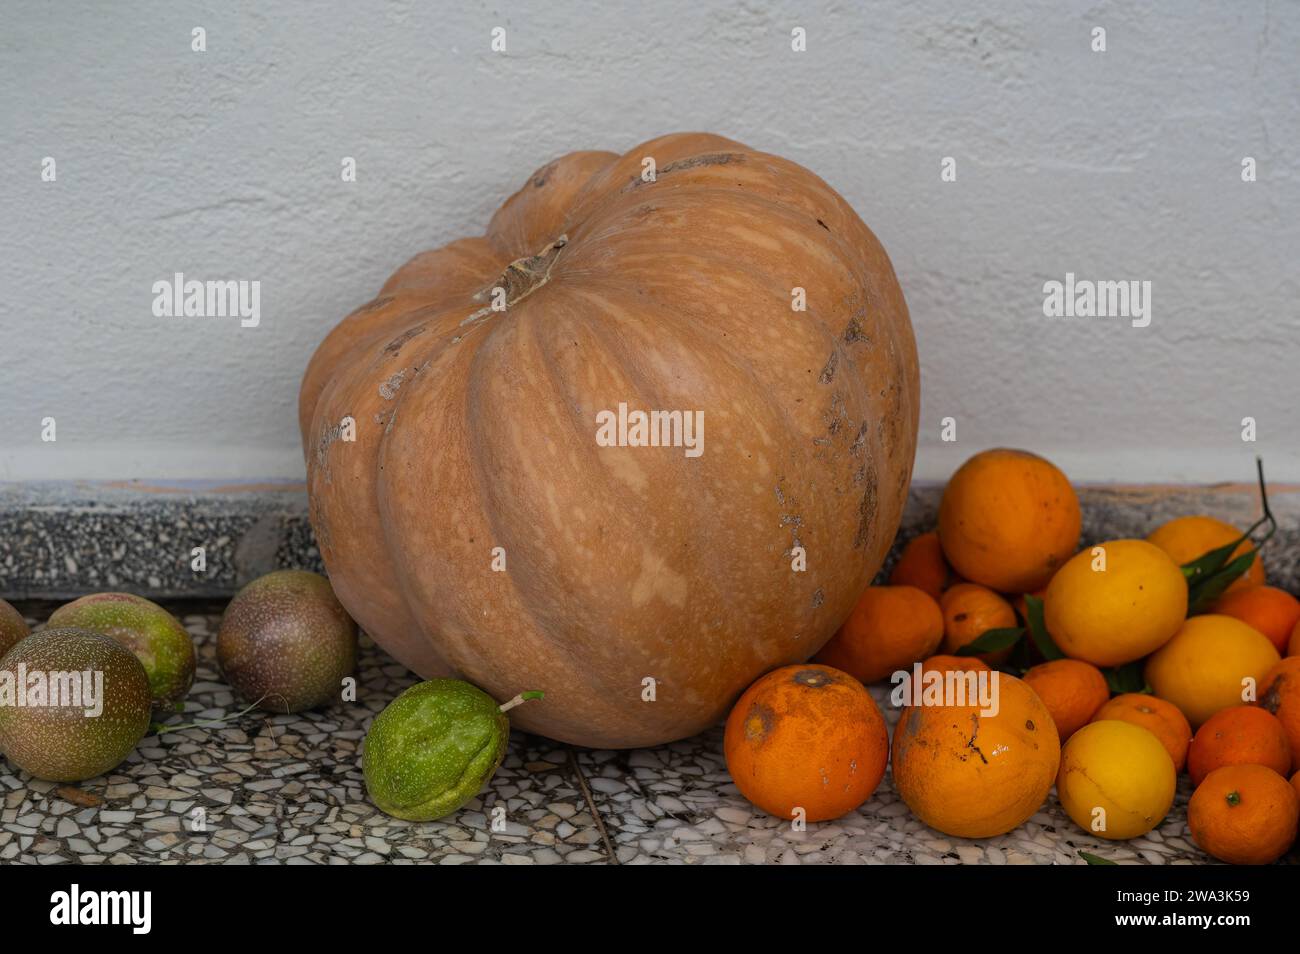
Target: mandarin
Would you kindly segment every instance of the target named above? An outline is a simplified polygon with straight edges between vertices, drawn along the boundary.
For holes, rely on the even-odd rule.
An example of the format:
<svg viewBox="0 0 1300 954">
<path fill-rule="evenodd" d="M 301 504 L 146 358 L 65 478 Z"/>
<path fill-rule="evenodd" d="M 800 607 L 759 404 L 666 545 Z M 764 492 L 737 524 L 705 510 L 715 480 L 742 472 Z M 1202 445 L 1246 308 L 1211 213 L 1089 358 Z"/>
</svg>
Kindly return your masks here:
<svg viewBox="0 0 1300 954">
<path fill-rule="evenodd" d="M 869 693 L 857 679 L 832 667 L 805 664 L 782 667 L 760 678 L 738 699 L 727 720 L 724 737 L 724 751 L 728 769 L 741 793 L 753 804 L 776 817 L 794 818 L 801 809 L 806 821 L 830 820 L 855 809 L 871 796 L 883 777 L 888 760 L 889 740 L 886 722 Z"/>
</svg>

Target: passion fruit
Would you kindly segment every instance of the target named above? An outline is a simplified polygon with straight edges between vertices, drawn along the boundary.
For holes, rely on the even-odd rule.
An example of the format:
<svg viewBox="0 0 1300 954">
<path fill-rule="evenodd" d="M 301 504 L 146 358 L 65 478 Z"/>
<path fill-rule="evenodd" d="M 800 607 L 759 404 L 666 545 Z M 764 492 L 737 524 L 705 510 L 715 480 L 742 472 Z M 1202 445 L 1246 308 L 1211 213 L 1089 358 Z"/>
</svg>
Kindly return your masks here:
<svg viewBox="0 0 1300 954">
<path fill-rule="evenodd" d="M 23 616 L 10 603 L 0 599 L 0 658 L 14 646 L 30 635 L 30 630 Z"/>
<path fill-rule="evenodd" d="M 146 670 L 134 654 L 110 636 L 74 628 L 47 628 L 23 640 L 0 659 L 0 749 L 13 764 L 39 779 L 63 782 L 83 781 L 116 768 L 129 754 L 150 727 L 152 695 Z"/>
<path fill-rule="evenodd" d="M 176 617 L 160 606 L 144 598 L 126 593 L 109 592 L 86 596 L 60 607 L 49 618 L 48 625 L 54 627 L 73 627 L 110 636 L 133 652 L 143 665 L 150 682 L 154 708 L 160 710 L 174 710 L 188 693 L 195 675 L 196 655 L 190 635 Z"/>
<path fill-rule="evenodd" d="M 243 698 L 269 712 L 292 713 L 324 705 L 340 698 L 342 680 L 355 670 L 358 628 L 336 597 L 327 579 L 316 573 L 287 569 L 262 576 L 245 586 L 228 605 L 217 636 L 217 660 L 226 679 Z"/>
</svg>

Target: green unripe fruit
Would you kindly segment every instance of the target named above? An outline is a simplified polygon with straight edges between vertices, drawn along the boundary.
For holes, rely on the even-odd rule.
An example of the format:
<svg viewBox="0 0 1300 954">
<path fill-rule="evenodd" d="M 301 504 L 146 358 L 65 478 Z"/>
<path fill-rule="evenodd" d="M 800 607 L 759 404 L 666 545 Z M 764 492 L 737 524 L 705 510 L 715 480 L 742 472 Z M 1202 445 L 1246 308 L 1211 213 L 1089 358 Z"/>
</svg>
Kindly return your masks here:
<svg viewBox="0 0 1300 954">
<path fill-rule="evenodd" d="M 357 648 L 357 628 L 323 576 L 305 571 L 287 570 L 270 573 L 246 585 L 228 605 L 218 633 L 217 658 L 226 680 L 243 698 L 269 712 L 294 713 L 340 700 L 343 679 L 354 672 Z"/>
<path fill-rule="evenodd" d="M 30 629 L 22 615 L 11 605 L 4 600 L 0 600 L 0 658 L 15 645 L 30 635 Z"/>
<path fill-rule="evenodd" d="M 128 593 L 101 593 L 83 597 L 59 608 L 49 618 L 48 625 L 52 627 L 73 627 L 110 636 L 132 651 L 143 665 L 149 680 L 155 709 L 174 711 L 177 703 L 185 698 L 193 682 L 196 666 L 196 655 L 192 640 L 182 624 L 166 610 L 149 600 Z"/>
<path fill-rule="evenodd" d="M 152 696 L 144 667 L 132 652 L 109 636 L 72 628 L 45 629 L 23 640 L 0 659 L 0 749 L 13 764 L 40 779 L 65 782 L 87 780 L 113 769 L 125 759 L 150 727 Z"/>
<path fill-rule="evenodd" d="M 527 693 L 500 707 L 490 696 L 467 682 L 451 679 L 435 679 L 407 688 L 374 719 L 364 743 L 363 772 L 370 799 L 387 814 L 411 821 L 430 821 L 453 813 L 474 798 L 499 767 L 506 753 L 510 723 L 503 710 L 527 698 L 540 697 L 541 693 Z"/>
</svg>

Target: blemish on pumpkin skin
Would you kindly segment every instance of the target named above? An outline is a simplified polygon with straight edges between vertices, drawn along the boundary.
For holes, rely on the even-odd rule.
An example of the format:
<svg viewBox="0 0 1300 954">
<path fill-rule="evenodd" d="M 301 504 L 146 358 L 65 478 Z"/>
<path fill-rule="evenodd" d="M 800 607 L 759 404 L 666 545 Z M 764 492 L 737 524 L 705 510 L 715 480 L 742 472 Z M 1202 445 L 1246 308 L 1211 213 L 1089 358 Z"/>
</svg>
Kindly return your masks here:
<svg viewBox="0 0 1300 954">
<path fill-rule="evenodd" d="M 744 155 L 739 153 L 713 153 L 694 156 L 673 162 L 657 170 L 655 176 L 655 181 L 664 176 L 676 172 L 703 166 L 724 165 L 732 163 L 740 163 L 745 161 Z M 620 192 L 625 192 L 645 186 L 654 185 L 653 181 L 647 181 L 638 175 L 634 177 Z"/>
<path fill-rule="evenodd" d="M 533 188 L 539 189 L 545 186 L 554 168 L 554 162 L 542 168 L 534 177 L 531 182 Z"/>
<path fill-rule="evenodd" d="M 856 310 L 850 318 L 842 335 L 842 340 L 847 344 L 864 343 L 871 344 L 871 339 L 863 330 L 863 319 L 865 315 L 865 305 Z"/>
<path fill-rule="evenodd" d="M 864 421 L 860 427 L 849 449 L 850 454 L 856 457 L 861 455 L 862 449 L 865 445 L 866 440 L 869 428 L 869 423 Z"/>
<path fill-rule="evenodd" d="M 839 353 L 838 351 L 832 351 L 818 378 L 820 384 L 830 384 L 834 377 L 837 368 Z"/>
<path fill-rule="evenodd" d="M 359 307 L 346 317 L 351 318 L 360 317 L 369 313 L 380 309 L 395 300 L 396 296 L 390 295 L 381 296 Z"/>
<path fill-rule="evenodd" d="M 380 384 L 378 390 L 379 395 L 386 400 L 393 400 L 395 397 L 405 377 L 405 370 L 396 373 Z"/>
<path fill-rule="evenodd" d="M 404 344 L 412 338 L 424 332 L 428 326 L 424 325 L 419 325 L 404 332 L 395 338 L 386 345 L 384 349 L 384 354 L 391 356 L 396 355 L 401 349 Z"/>
<path fill-rule="evenodd" d="M 868 470 L 866 474 L 866 486 L 859 504 L 859 523 L 854 540 L 854 549 L 862 547 L 870 537 L 874 525 L 877 508 L 877 479 L 874 471 Z"/>
</svg>

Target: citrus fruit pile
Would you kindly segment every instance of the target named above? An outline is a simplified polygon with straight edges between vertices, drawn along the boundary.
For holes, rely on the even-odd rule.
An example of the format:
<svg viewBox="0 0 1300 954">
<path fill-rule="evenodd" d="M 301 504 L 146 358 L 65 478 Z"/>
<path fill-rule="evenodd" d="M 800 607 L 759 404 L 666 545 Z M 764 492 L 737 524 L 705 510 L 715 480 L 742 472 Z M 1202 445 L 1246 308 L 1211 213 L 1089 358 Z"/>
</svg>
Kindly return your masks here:
<svg viewBox="0 0 1300 954">
<path fill-rule="evenodd" d="M 958 469 L 943 491 L 936 529 L 908 540 L 884 584 L 869 587 L 839 631 L 810 663 L 777 669 L 751 686 L 731 712 L 724 741 L 728 766 L 741 793 L 771 815 L 813 821 L 835 818 L 866 803 L 890 767 L 894 788 L 913 813 L 930 827 L 954 836 L 982 839 L 1012 831 L 1038 812 L 1053 789 L 1064 812 L 1085 832 L 1110 841 L 1139 837 L 1162 823 L 1173 807 L 1179 774 L 1187 772 L 1194 791 L 1187 808 L 1187 827 L 1199 848 L 1224 862 L 1257 864 L 1275 861 L 1295 845 L 1300 803 L 1300 599 L 1266 583 L 1256 532 L 1273 521 L 1260 477 L 1265 516 L 1246 532 L 1208 515 L 1184 515 L 1153 528 L 1147 537 L 1081 543 L 1082 514 L 1078 497 L 1066 476 L 1050 462 L 1026 451 L 999 449 L 976 454 Z M 881 711 L 863 683 L 892 682 L 891 702 L 900 709 L 891 744 Z"/>
</svg>

